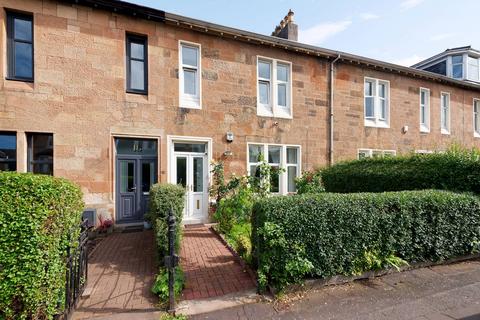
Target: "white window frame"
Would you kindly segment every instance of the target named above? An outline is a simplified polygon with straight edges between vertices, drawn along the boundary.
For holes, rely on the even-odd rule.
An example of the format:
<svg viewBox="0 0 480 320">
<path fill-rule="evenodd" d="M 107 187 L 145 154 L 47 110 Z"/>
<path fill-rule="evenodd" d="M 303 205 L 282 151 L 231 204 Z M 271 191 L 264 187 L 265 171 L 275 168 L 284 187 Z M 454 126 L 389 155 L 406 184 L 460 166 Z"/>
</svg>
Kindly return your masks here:
<svg viewBox="0 0 480 320">
<path fill-rule="evenodd" d="M 246 159 L 247 167 L 247 174 L 249 177 L 252 173 L 249 168 L 254 165 L 258 166 L 261 162 L 250 162 L 249 151 L 250 145 L 262 146 L 262 153 L 264 156 L 266 162 L 268 163 L 268 148 L 271 146 L 276 146 L 281 147 L 280 158 L 280 163 L 278 167 L 285 170 L 279 174 L 279 193 L 270 193 L 276 195 L 282 195 L 289 194 L 288 189 L 288 166 L 297 166 L 297 178 L 301 176 L 301 145 L 285 144 L 276 144 L 264 143 L 248 142 L 247 145 Z M 287 148 L 297 148 L 297 164 L 287 164 Z"/>
<path fill-rule="evenodd" d="M 197 43 L 181 40 L 179 40 L 178 48 L 179 52 L 179 66 L 178 75 L 179 81 L 179 106 L 183 108 L 202 109 L 202 81 L 201 52 L 201 45 Z M 186 94 L 184 92 L 184 69 L 191 69 L 197 71 L 196 76 L 196 83 L 197 93 L 196 95 Z M 182 50 L 183 46 L 189 47 L 197 49 L 197 54 L 198 66 L 184 65 L 182 57 Z"/>
<path fill-rule="evenodd" d="M 368 127 L 390 128 L 390 81 L 374 78 L 369 77 L 365 77 L 363 85 L 364 119 L 364 125 Z M 374 101 L 373 105 L 374 111 L 374 118 L 366 118 L 366 104 L 365 87 L 367 82 L 373 82 L 373 94 L 372 96 Z M 383 120 L 381 116 L 380 100 L 385 99 L 386 116 Z M 379 87 L 381 83 L 386 86 L 386 98 L 381 98 L 379 95 Z"/>
<path fill-rule="evenodd" d="M 480 60 L 479 58 L 467 55 L 466 61 L 467 59 L 466 68 L 466 79 L 472 81 L 476 82 L 480 82 Z M 475 59 L 477 63 L 476 68 L 477 66 L 477 79 L 471 79 L 470 76 L 470 72 L 471 64 L 469 63 L 470 59 Z"/>
<path fill-rule="evenodd" d="M 476 98 L 474 98 L 473 101 L 473 125 L 474 137 L 480 138 L 480 99 Z M 476 118 L 478 118 L 478 120 L 477 122 L 479 126 L 478 128 L 475 128 Z M 477 110 L 475 110 L 475 108 L 477 105 Z"/>
<path fill-rule="evenodd" d="M 448 62 L 449 68 L 449 75 L 451 78 L 459 80 L 466 79 L 467 74 L 466 76 L 465 59 L 465 54 L 454 54 L 448 57 L 449 64 Z M 455 78 L 453 73 L 453 69 L 455 65 L 459 65 L 461 63 L 453 63 L 453 57 L 455 56 L 461 56 L 462 58 L 462 63 L 461 61 L 462 69 L 462 77 L 456 78 Z"/>
<path fill-rule="evenodd" d="M 376 149 L 362 148 L 357 150 L 357 159 L 361 159 L 360 156 L 361 152 L 363 154 L 365 154 L 365 158 L 371 158 L 375 155 L 373 154 L 380 154 L 381 157 L 383 157 L 387 155 L 396 156 L 396 150 L 388 150 Z"/>
<path fill-rule="evenodd" d="M 432 154 L 435 152 L 431 150 L 427 150 L 419 149 L 420 150 L 415 150 L 415 154 Z"/>
<path fill-rule="evenodd" d="M 440 97 L 440 121 L 441 133 L 444 134 L 449 135 L 450 133 L 451 113 L 450 108 L 451 110 L 451 106 L 450 93 L 446 92 L 441 92 Z M 447 96 L 447 111 L 446 118 L 447 116 L 446 123 L 446 128 L 444 125 L 444 115 L 443 110 L 445 109 L 443 96 Z"/>
<path fill-rule="evenodd" d="M 281 60 L 257 55 L 256 75 L 257 83 L 257 115 L 259 116 L 279 118 L 292 119 L 293 115 L 292 88 L 292 62 Z M 259 82 L 262 81 L 270 81 L 270 100 L 268 105 L 262 104 L 260 102 L 260 89 Z M 260 60 L 261 61 L 271 64 L 270 80 L 261 78 L 259 76 L 258 68 Z M 288 65 L 289 75 L 288 82 L 285 82 L 277 80 L 277 64 Z M 286 83 L 287 92 L 286 93 L 286 99 L 287 105 L 286 107 L 278 105 L 278 84 L 282 83 Z"/>
<path fill-rule="evenodd" d="M 420 87 L 419 96 L 419 103 L 420 107 L 419 112 L 419 118 L 420 132 L 426 133 L 430 132 L 430 89 L 426 88 Z M 422 123 L 422 106 L 425 110 L 425 119 L 424 123 Z M 426 100 L 424 106 L 422 103 L 422 92 L 424 92 L 426 97 Z"/>
</svg>

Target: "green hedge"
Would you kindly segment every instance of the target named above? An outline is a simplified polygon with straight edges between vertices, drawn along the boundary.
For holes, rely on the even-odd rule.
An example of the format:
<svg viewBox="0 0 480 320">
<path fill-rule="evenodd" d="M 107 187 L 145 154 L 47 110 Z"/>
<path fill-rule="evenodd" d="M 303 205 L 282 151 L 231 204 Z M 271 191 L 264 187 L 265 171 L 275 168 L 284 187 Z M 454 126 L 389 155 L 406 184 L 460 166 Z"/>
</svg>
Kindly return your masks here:
<svg viewBox="0 0 480 320">
<path fill-rule="evenodd" d="M 435 189 L 480 193 L 480 164 L 478 151 L 471 151 L 454 149 L 444 153 L 378 158 L 370 158 L 339 163 L 322 170 L 322 180 L 327 192 L 339 192 L 343 193 L 362 192 L 376 192 L 410 190 Z"/>
<path fill-rule="evenodd" d="M 183 211 L 185 203 L 185 190 L 181 185 L 165 184 L 154 184 L 150 190 L 150 206 L 147 218 L 152 224 L 156 235 L 156 241 L 159 260 L 162 260 L 164 256 L 168 254 L 168 230 L 167 219 L 170 209 L 173 209 L 176 220 L 176 248 L 178 251 L 181 238 L 181 224 L 183 215 Z"/>
<path fill-rule="evenodd" d="M 253 255 L 258 264 L 258 272 L 261 285 L 271 284 L 279 288 L 302 280 L 305 276 L 326 277 L 341 274 L 345 275 L 358 274 L 363 266 L 371 264 L 370 257 L 374 256 L 385 262 L 398 257 L 408 262 L 437 261 L 471 253 L 478 248 L 480 237 L 480 201 L 476 196 L 445 191 L 432 191 L 428 190 L 385 193 L 373 193 L 341 194 L 328 193 L 269 198 L 256 203 L 252 219 L 253 227 L 252 241 L 254 248 Z"/>
<path fill-rule="evenodd" d="M 63 179 L 40 175 L 0 172 L 0 319 L 51 319 L 54 315 L 63 311 L 65 297 L 66 249 L 78 239 L 80 221 L 83 208 L 82 195 L 80 189 L 72 183 Z"/>
</svg>

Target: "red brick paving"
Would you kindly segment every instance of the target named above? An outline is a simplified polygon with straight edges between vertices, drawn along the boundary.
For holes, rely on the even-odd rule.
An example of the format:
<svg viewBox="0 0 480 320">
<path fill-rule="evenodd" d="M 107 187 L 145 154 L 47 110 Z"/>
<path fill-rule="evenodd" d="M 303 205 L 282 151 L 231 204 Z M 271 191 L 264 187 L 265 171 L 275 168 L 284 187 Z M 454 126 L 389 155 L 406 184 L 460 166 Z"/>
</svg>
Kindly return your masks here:
<svg viewBox="0 0 480 320">
<path fill-rule="evenodd" d="M 126 233 L 113 233 L 99 243 L 95 250 L 89 258 L 89 265 L 87 290 L 91 289 L 90 297 L 80 300 L 72 319 L 87 319 L 119 313 L 135 311 L 153 311 L 158 300 L 150 291 L 157 270 L 154 252 L 154 242 L 153 231 L 149 231 Z"/>
<path fill-rule="evenodd" d="M 181 258 L 180 262 L 184 270 L 186 283 L 183 293 L 183 299 L 188 300 L 201 299 L 225 295 L 226 294 L 255 288 L 255 283 L 246 271 L 241 266 L 233 255 L 209 228 L 205 226 L 189 226 L 185 228 L 181 248 Z"/>
</svg>

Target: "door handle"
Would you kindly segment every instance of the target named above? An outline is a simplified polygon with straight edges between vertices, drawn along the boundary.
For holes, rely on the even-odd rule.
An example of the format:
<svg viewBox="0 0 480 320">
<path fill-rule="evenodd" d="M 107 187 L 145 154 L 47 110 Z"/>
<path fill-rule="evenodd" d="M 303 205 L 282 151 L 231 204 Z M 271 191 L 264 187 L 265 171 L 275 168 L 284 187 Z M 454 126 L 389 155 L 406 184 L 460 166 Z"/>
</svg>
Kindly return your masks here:
<svg viewBox="0 0 480 320">
<path fill-rule="evenodd" d="M 136 191 L 137 187 L 135 186 L 131 188 L 130 187 L 130 191 Z"/>
</svg>

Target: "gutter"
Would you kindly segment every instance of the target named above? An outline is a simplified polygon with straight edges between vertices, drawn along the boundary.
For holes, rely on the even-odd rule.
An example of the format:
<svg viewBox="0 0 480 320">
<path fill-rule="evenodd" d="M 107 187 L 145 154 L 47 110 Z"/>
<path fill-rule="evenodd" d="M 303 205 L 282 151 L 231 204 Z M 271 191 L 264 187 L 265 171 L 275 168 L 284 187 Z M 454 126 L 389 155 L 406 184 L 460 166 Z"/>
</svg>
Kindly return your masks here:
<svg viewBox="0 0 480 320">
<path fill-rule="evenodd" d="M 330 63 L 330 75 L 329 79 L 330 85 L 329 83 L 330 97 L 330 103 L 329 110 L 330 108 L 329 123 L 330 132 L 329 135 L 329 166 L 333 165 L 334 159 L 333 154 L 334 156 L 334 136 L 333 138 L 334 132 L 334 81 L 335 67 L 335 63 L 341 58 L 341 54 L 337 54 L 339 55 Z"/>
</svg>

